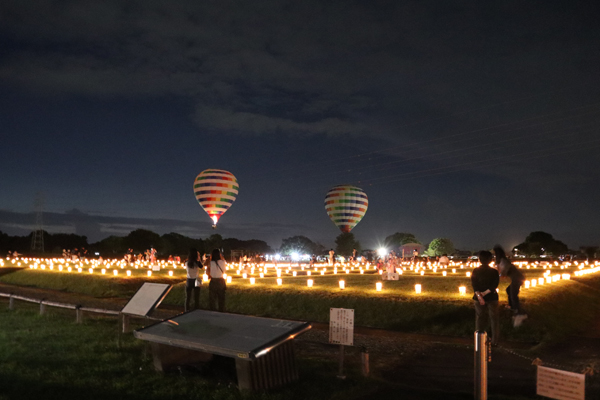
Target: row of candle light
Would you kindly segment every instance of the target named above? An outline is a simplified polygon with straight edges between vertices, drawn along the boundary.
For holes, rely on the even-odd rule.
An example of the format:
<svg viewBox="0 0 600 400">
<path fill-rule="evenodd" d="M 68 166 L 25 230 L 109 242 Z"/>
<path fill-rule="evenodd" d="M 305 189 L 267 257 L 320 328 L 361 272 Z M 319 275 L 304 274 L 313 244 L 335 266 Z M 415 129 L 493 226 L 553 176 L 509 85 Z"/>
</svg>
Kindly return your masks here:
<svg viewBox="0 0 600 400">
<path fill-rule="evenodd" d="M 547 283 L 552 283 L 562 279 L 569 280 L 570 274 L 556 274 L 551 277 L 548 269 L 541 278 L 528 280 L 524 282 L 524 288 L 526 289 Z M 594 268 L 582 269 L 589 264 L 583 262 L 580 266 L 575 263 L 579 270 L 574 272 L 575 277 L 597 272 L 600 272 L 600 264 L 597 262 L 592 265 L 599 265 Z M 276 281 L 278 286 L 282 286 L 283 282 L 281 275 L 282 271 L 278 268 L 276 270 L 278 279 Z M 61 262 L 57 269 L 61 271 L 65 270 L 72 273 L 73 267 L 69 266 L 63 266 Z M 422 286 L 419 284 L 415 284 L 415 293 L 422 293 Z M 466 294 L 466 286 L 459 286 L 459 293 L 462 295 Z M 29 268 L 35 269 L 39 268 L 37 259 L 33 264 L 29 265 Z M 314 283 L 314 279 L 307 279 L 307 287 L 313 287 Z M 382 282 L 376 282 L 376 291 L 382 291 Z M 346 288 L 344 280 L 339 280 L 339 286 L 342 290 Z M 232 283 L 232 277 L 225 274 L 228 283 Z M 254 277 L 250 277 L 250 284 L 254 285 L 256 281 Z M 101 274 L 106 274 L 108 269 L 102 268 L 100 271 Z M 208 282 L 208 276 L 204 273 L 202 280 Z M 82 273 L 84 268 L 80 267 L 76 268 L 77 272 Z M 87 270 L 91 274 L 95 271 L 93 266 Z M 54 266 L 52 263 L 49 263 L 48 269 L 53 270 Z M 325 275 L 326 269 L 324 266 L 321 271 L 321 275 Z M 116 276 L 120 273 L 115 269 L 111 272 Z M 126 275 L 131 277 L 131 270 L 127 270 Z M 147 276 L 152 277 L 152 271 L 147 271 Z M 0 258 L 0 266 L 4 266 L 4 261 Z M 350 269 L 346 268 L 344 270 L 346 274 L 350 273 Z M 169 276 L 173 277 L 173 271 L 168 271 Z M 397 272 L 402 275 L 402 269 L 398 268 Z M 247 279 L 247 274 L 243 272 L 242 277 Z M 311 276 L 311 271 L 307 270 L 307 275 Z M 260 277 L 264 278 L 264 273 L 260 272 Z M 296 271 L 292 271 L 294 277 L 297 275 Z M 45 265 L 41 265 L 40 268 L 45 270 Z M 424 270 L 421 270 L 419 274 L 424 275 Z M 32 261 L 34 260 L 24 259 L 24 262 Z M 337 268 L 334 268 L 334 274 L 337 274 Z M 466 276 L 470 277 L 470 272 L 466 272 Z M 446 271 L 442 271 L 443 276 L 446 276 Z M 241 270 L 237 270 L 238 275 L 241 274 Z M 13 262 L 20 264 L 17 260 L 13 260 Z M 451 271 L 456 274 L 456 268 Z M 359 272 L 363 273 L 362 266 Z M 290 269 L 286 270 L 289 274 Z M 367 270 L 370 268 L 367 265 Z M 263 268 L 266 271 L 267 267 Z M 381 269 L 379 272 L 382 273 Z M 259 268 L 262 271 L 263 269 Z"/>
</svg>

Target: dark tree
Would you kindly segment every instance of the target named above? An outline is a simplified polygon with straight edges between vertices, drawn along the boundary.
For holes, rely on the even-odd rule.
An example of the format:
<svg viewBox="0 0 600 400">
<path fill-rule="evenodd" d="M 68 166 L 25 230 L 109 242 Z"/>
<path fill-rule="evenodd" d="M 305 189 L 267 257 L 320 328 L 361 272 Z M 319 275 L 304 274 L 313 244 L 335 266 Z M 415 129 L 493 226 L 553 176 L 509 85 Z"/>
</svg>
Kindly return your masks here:
<svg viewBox="0 0 600 400">
<path fill-rule="evenodd" d="M 116 236 L 110 236 L 92 245 L 92 249 L 101 253 L 105 257 L 110 254 L 112 257 L 116 254 L 123 255 L 127 249 L 127 248 L 124 242 L 124 238 Z"/>
<path fill-rule="evenodd" d="M 568 253 L 568 249 L 567 245 L 560 241 L 553 238 L 551 234 L 541 231 L 537 231 L 529 234 L 523 243 L 518 245 L 513 249 L 530 256 L 539 256 L 544 254 L 549 255 L 555 255 L 555 256 Z"/>
<path fill-rule="evenodd" d="M 320 254 L 322 251 L 322 246 L 314 242 L 308 238 L 304 236 L 293 236 L 282 240 L 282 244 L 280 248 L 280 252 L 285 255 L 288 255 L 295 252 L 299 254 Z"/>
<path fill-rule="evenodd" d="M 436 238 L 430 243 L 426 252 L 430 256 L 439 256 L 445 254 L 449 255 L 454 253 L 454 245 L 449 239 L 445 238 Z"/>
<path fill-rule="evenodd" d="M 204 249 L 207 254 L 209 254 L 215 249 L 223 249 L 224 244 L 224 240 L 220 234 L 214 234 L 205 239 L 204 242 Z"/>
<path fill-rule="evenodd" d="M 410 243 L 415 243 L 420 244 L 420 243 L 413 234 L 409 233 L 404 233 L 396 232 L 396 233 L 385 238 L 384 244 L 386 248 L 397 251 L 401 246 Z"/>
<path fill-rule="evenodd" d="M 164 255 L 177 255 L 184 256 L 188 254 L 190 248 L 195 248 L 202 253 L 204 252 L 204 244 L 202 239 L 195 239 L 187 237 L 177 233 L 171 232 L 172 233 L 165 234 L 161 237 L 159 249 Z"/>
<path fill-rule="evenodd" d="M 123 238 L 126 248 L 132 248 L 136 252 L 143 252 L 151 247 L 153 247 L 158 250 L 158 246 L 160 245 L 160 237 L 157 233 L 147 230 L 142 229 L 138 229 L 131 232 L 124 238 Z"/>
<path fill-rule="evenodd" d="M 360 243 L 357 241 L 352 233 L 342 233 L 335 239 L 336 247 L 336 253 L 343 256 L 348 257 L 352 255 L 353 249 L 355 249 L 360 253 L 361 249 L 360 248 Z"/>
</svg>

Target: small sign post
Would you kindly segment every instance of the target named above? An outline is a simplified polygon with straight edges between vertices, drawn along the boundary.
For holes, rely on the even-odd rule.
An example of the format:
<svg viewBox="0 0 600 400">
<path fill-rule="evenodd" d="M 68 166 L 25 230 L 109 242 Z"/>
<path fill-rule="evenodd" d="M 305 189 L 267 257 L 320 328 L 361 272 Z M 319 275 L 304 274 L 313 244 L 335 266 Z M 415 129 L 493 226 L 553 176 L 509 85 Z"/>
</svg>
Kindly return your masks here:
<svg viewBox="0 0 600 400">
<path fill-rule="evenodd" d="M 338 378 L 345 379 L 345 376 L 343 372 L 344 354 L 344 345 L 353 346 L 354 314 L 354 309 L 330 308 L 330 318 L 329 341 L 331 344 L 340 344 L 339 367 L 339 371 Z"/>
<path fill-rule="evenodd" d="M 537 394 L 543 396 L 559 400 L 585 400 L 585 375 L 561 370 L 538 366 L 537 371 Z"/>
</svg>

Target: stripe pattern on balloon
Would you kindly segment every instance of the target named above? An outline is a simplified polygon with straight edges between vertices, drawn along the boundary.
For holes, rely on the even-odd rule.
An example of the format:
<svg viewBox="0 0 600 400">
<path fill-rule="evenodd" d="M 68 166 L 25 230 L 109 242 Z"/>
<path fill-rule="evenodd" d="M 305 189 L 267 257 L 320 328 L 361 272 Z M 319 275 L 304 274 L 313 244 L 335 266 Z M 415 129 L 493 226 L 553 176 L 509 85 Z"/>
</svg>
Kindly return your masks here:
<svg viewBox="0 0 600 400">
<path fill-rule="evenodd" d="M 325 208 L 329 217 L 340 230 L 345 233 L 349 232 L 363 219 L 368 207 L 368 198 L 365 192 L 360 188 L 350 185 L 338 185 L 329 190 L 325 198 Z"/>
<path fill-rule="evenodd" d="M 196 178 L 194 182 L 194 193 L 198 202 L 213 221 L 214 225 L 216 225 L 221 216 L 226 212 L 233 203 L 238 195 L 239 187 L 236 177 L 228 171 L 216 169 L 208 169 L 201 172 Z"/>
</svg>

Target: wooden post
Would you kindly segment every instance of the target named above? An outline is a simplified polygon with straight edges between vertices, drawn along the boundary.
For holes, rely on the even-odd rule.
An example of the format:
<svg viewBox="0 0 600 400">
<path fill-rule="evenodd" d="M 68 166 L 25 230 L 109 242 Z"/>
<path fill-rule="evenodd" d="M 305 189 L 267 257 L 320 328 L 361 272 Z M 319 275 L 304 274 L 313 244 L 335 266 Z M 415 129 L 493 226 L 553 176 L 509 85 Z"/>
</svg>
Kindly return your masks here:
<svg viewBox="0 0 600 400">
<path fill-rule="evenodd" d="M 340 379 L 345 379 L 346 377 L 344 374 L 343 368 L 344 366 L 344 345 L 340 345 L 339 360 L 339 372 L 337 376 Z"/>
<path fill-rule="evenodd" d="M 83 321 L 83 311 L 81 310 L 81 306 L 76 306 L 76 323 L 81 324 Z"/>
<path fill-rule="evenodd" d="M 363 348 L 361 352 L 361 371 L 363 376 L 369 376 L 370 371 L 369 362 L 369 354 L 367 349 Z"/>
<path fill-rule="evenodd" d="M 42 301 L 41 299 L 40 304 L 40 315 L 44 315 L 46 311 L 46 306 L 43 299 Z"/>
<path fill-rule="evenodd" d="M 121 314 L 122 316 L 122 332 L 125 333 L 129 332 L 130 328 L 130 318 L 129 316 L 125 314 Z"/>
<path fill-rule="evenodd" d="M 14 298 L 12 294 L 11 294 L 9 298 L 9 310 L 14 310 Z"/>
</svg>

